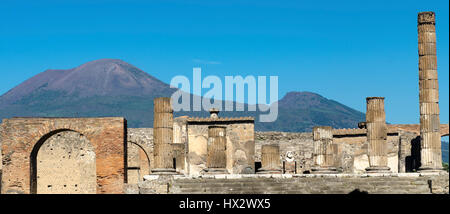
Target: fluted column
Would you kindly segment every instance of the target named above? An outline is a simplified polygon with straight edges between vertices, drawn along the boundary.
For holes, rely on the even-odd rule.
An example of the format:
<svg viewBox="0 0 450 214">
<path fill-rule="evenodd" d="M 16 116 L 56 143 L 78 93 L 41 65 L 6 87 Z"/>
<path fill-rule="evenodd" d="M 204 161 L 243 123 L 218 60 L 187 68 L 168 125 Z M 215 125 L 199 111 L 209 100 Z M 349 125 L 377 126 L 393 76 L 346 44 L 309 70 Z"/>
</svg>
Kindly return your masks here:
<svg viewBox="0 0 450 214">
<path fill-rule="evenodd" d="M 318 126 L 313 128 L 314 151 L 313 156 L 314 161 L 314 165 L 312 168 L 312 174 L 330 174 L 337 173 L 336 168 L 334 165 L 335 152 L 337 152 L 337 145 L 333 145 L 333 140 L 332 127 L 328 126 Z"/>
<path fill-rule="evenodd" d="M 220 174 L 228 173 L 226 166 L 227 159 L 226 154 L 226 127 L 218 126 L 209 126 L 208 129 L 207 157 L 207 167 L 205 170 L 207 173 Z"/>
<path fill-rule="evenodd" d="M 154 99 L 154 125 L 153 129 L 154 145 L 154 169 L 150 170 L 155 174 L 172 174 L 177 173 L 174 166 L 173 157 L 174 157 L 172 144 L 173 142 L 173 112 L 171 104 L 171 99 L 168 97 L 160 97 Z"/>
<path fill-rule="evenodd" d="M 270 144 L 272 145 L 262 145 L 261 150 L 261 168 L 257 170 L 259 171 L 256 173 L 261 174 L 280 174 L 282 173 L 280 157 L 279 145 L 275 144 Z"/>
<path fill-rule="evenodd" d="M 442 170 L 441 138 L 440 134 L 439 105 L 439 100 L 437 72 L 436 45 L 435 18 L 434 12 L 423 12 L 418 14 L 418 35 L 419 69 L 419 93 L 420 115 L 421 149 L 421 165 L 419 170 Z"/>
<path fill-rule="evenodd" d="M 367 135 L 368 145 L 369 167 L 365 169 L 367 172 L 384 173 L 390 172 L 390 168 L 388 167 L 387 154 L 387 129 L 385 116 L 384 101 L 384 97 L 369 97 L 365 99 L 367 103 L 366 118 Z"/>
</svg>

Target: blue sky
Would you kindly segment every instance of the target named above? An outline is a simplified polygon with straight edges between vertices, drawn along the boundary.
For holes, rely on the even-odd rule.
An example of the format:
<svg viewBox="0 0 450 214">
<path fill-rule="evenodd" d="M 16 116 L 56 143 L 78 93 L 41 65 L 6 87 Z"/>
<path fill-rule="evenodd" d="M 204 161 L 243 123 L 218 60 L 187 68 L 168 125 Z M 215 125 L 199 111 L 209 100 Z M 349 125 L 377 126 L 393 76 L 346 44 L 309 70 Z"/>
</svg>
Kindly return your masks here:
<svg viewBox="0 0 450 214">
<path fill-rule="evenodd" d="M 448 123 L 449 101 L 449 1 L 263 1 L 228 0 L 224 1 L 93 1 L 17 1 L 3 0 L 0 6 L 0 61 L 2 68 L 0 82 L 0 95 L 34 75 L 47 69 L 69 69 L 92 60 L 104 58 L 118 58 L 130 63 L 167 83 L 176 75 L 192 76 L 192 68 L 199 66 L 203 68 L 203 75 L 217 75 L 223 79 L 225 75 L 279 75 L 279 98 L 283 97 L 288 91 L 308 91 L 315 92 L 365 113 L 365 96 L 385 96 L 387 120 L 392 123 L 419 123 L 418 86 L 417 13 L 421 11 L 436 11 L 438 67 L 440 90 L 441 123 Z"/>
</svg>

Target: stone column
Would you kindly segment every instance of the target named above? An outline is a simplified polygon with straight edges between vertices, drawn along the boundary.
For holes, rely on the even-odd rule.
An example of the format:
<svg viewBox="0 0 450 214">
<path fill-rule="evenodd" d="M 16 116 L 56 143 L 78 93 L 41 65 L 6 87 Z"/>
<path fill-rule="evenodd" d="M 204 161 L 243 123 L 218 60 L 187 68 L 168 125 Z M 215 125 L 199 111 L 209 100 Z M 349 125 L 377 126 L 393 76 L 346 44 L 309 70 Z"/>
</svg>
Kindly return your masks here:
<svg viewBox="0 0 450 214">
<path fill-rule="evenodd" d="M 279 145 L 275 144 L 270 144 L 272 145 L 262 145 L 261 150 L 261 168 L 257 170 L 259 171 L 256 173 L 261 174 L 280 174 L 282 173 L 280 157 Z"/>
<path fill-rule="evenodd" d="M 440 131 L 439 106 L 438 79 L 437 70 L 436 47 L 435 16 L 434 12 L 423 12 L 418 14 L 418 35 L 419 69 L 419 93 L 420 115 L 421 149 L 421 165 L 419 170 L 423 171 L 428 170 L 442 170 L 441 140 Z"/>
<path fill-rule="evenodd" d="M 208 129 L 207 157 L 207 167 L 205 170 L 205 172 L 213 174 L 227 174 L 228 172 L 226 168 L 227 157 L 226 156 L 226 127 L 218 126 L 209 126 Z"/>
<path fill-rule="evenodd" d="M 335 173 L 337 173 L 336 164 L 336 158 L 338 150 L 338 145 L 332 143 L 327 145 L 325 155 L 325 162 L 324 164 L 325 168 L 326 168 Z"/>
<path fill-rule="evenodd" d="M 372 173 L 386 173 L 390 172 L 390 168 L 387 165 L 387 128 L 385 120 L 384 97 L 367 97 L 366 100 L 367 105 L 366 116 L 367 137 L 368 143 L 368 148 L 369 166 L 365 171 Z"/>
<path fill-rule="evenodd" d="M 155 174 L 175 174 L 176 172 L 174 165 L 173 158 L 174 154 L 173 153 L 172 143 L 173 139 L 173 111 L 171 105 L 171 98 L 167 97 L 160 97 L 154 99 L 154 125 L 153 129 L 154 133 L 153 135 L 154 139 L 154 169 L 150 170 Z"/>
<path fill-rule="evenodd" d="M 314 151 L 313 156 L 314 161 L 314 165 L 311 170 L 313 174 L 330 174 L 337 173 L 336 168 L 332 165 L 334 165 L 334 160 L 333 162 L 334 157 L 333 150 L 338 150 L 333 146 L 333 138 L 332 127 L 328 126 L 318 126 L 313 128 Z"/>
</svg>

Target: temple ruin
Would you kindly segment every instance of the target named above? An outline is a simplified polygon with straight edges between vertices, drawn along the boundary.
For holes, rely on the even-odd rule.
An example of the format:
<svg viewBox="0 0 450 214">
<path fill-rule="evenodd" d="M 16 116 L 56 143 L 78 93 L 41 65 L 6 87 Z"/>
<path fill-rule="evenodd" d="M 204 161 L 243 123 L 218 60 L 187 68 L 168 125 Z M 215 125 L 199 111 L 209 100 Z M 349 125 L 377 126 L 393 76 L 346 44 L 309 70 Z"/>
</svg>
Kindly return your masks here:
<svg viewBox="0 0 450 214">
<path fill-rule="evenodd" d="M 350 193 L 356 189 L 370 193 L 449 193 L 449 175 L 442 167 L 441 136 L 449 136 L 449 124 L 439 124 L 438 86 L 436 56 L 435 14 L 431 12 L 418 13 L 419 87 L 420 124 L 387 124 L 383 97 L 366 97 L 366 120 L 353 129 L 338 129 L 328 126 L 311 127 L 313 132 L 298 133 L 276 132 L 254 132 L 254 117 L 222 118 L 218 109 L 210 109 L 210 116 L 205 118 L 183 116 L 174 118 L 170 97 L 162 97 L 154 99 L 154 128 L 127 128 L 126 119 L 121 117 L 101 118 L 18 118 L 4 119 L 0 125 L 1 160 L 1 194 L 90 193 L 168 194 L 173 193 L 245 193 L 250 194 L 273 193 Z"/>
</svg>

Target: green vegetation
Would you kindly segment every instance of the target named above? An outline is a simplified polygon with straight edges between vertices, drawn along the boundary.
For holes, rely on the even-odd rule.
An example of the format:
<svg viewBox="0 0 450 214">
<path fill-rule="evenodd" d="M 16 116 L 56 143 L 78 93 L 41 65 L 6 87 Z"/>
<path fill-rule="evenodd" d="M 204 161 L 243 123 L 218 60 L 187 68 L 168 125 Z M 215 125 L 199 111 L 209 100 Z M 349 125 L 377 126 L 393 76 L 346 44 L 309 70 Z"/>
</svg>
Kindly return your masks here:
<svg viewBox="0 0 450 214">
<path fill-rule="evenodd" d="M 444 162 L 443 161 L 443 166 L 446 171 L 449 172 L 449 164 Z"/>
</svg>

